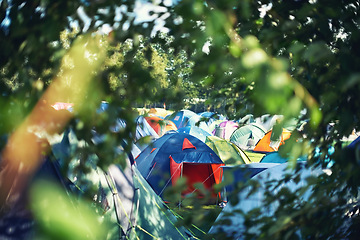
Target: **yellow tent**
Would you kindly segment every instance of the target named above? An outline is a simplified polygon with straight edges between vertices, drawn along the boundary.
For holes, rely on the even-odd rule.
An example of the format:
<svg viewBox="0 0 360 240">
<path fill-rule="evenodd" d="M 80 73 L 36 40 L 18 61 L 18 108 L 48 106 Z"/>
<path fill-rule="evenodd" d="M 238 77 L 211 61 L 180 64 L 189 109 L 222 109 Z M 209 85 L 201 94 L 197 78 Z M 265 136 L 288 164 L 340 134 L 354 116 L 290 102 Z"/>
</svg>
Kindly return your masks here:
<svg viewBox="0 0 360 240">
<path fill-rule="evenodd" d="M 247 164 L 251 162 L 247 155 L 238 147 L 235 144 L 223 139 L 216 136 L 207 136 L 205 143 L 216 153 L 225 164 L 226 165 L 232 165 Z"/>
</svg>

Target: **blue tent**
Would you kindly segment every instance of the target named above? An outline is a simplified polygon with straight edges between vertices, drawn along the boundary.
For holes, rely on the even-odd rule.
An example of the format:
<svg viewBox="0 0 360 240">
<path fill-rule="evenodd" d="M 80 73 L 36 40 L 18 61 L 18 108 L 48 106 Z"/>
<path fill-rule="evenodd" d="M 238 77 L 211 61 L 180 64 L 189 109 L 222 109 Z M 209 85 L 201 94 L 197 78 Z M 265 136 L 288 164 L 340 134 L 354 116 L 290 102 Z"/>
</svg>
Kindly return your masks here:
<svg viewBox="0 0 360 240">
<path fill-rule="evenodd" d="M 175 123 L 175 125 L 179 128 L 187 126 L 187 124 L 190 118 L 194 116 L 198 116 L 196 113 L 190 110 L 179 110 L 181 111 L 174 112 L 174 113 L 164 118 L 170 120 Z"/>
<path fill-rule="evenodd" d="M 202 112 L 197 114 L 199 115 L 199 116 L 207 118 L 211 118 L 215 115 L 216 117 L 216 113 L 212 112 Z"/>
<path fill-rule="evenodd" d="M 234 165 L 230 166 L 228 165 L 222 167 L 223 171 L 224 178 L 223 179 L 225 185 L 225 189 L 227 197 L 233 192 L 239 182 L 245 183 L 246 182 L 256 175 L 265 170 L 272 167 L 279 165 L 278 163 L 251 163 L 247 164 Z"/>
<path fill-rule="evenodd" d="M 360 137 L 357 137 L 356 139 L 347 146 L 347 148 L 351 149 L 355 149 L 360 147 Z"/>
<path fill-rule="evenodd" d="M 289 157 L 285 157 L 285 158 L 280 155 L 278 151 L 274 151 L 276 152 L 271 152 L 265 155 L 260 161 L 260 163 L 285 163 L 289 161 Z M 298 158 L 297 161 L 306 161 L 306 156 L 302 156 Z"/>
<path fill-rule="evenodd" d="M 209 125 L 216 120 L 227 120 L 226 117 L 220 114 L 213 112 L 209 112 L 208 111 L 199 113 L 198 114 L 200 117 L 205 118 L 207 125 Z"/>
<path fill-rule="evenodd" d="M 206 137 L 208 136 L 212 136 L 213 135 L 203 129 L 196 126 L 186 126 L 188 127 L 183 127 L 177 130 L 180 133 L 186 133 L 191 135 L 199 139 L 204 142 L 206 141 Z"/>
<path fill-rule="evenodd" d="M 165 119 L 170 120 L 173 122 L 174 122 L 178 129 L 183 127 L 190 126 L 197 126 L 205 130 L 206 131 L 210 132 L 210 131 L 206 122 L 202 121 L 201 120 L 202 117 L 190 110 L 179 110 L 181 111 L 174 112 L 174 113 L 170 115 L 165 117 Z"/>
<path fill-rule="evenodd" d="M 185 133 L 171 132 L 162 136 L 141 152 L 135 160 L 137 166 L 139 171 L 153 188 L 157 194 L 163 197 L 163 192 L 168 186 L 175 185 L 177 180 L 183 176 L 187 178 L 187 188 L 182 194 L 187 194 L 196 191 L 194 183 L 202 183 L 206 189 L 211 189 L 213 185 L 219 183 L 222 178 L 222 173 L 221 166 L 224 164 L 214 151 L 203 142 L 197 138 Z"/>
</svg>

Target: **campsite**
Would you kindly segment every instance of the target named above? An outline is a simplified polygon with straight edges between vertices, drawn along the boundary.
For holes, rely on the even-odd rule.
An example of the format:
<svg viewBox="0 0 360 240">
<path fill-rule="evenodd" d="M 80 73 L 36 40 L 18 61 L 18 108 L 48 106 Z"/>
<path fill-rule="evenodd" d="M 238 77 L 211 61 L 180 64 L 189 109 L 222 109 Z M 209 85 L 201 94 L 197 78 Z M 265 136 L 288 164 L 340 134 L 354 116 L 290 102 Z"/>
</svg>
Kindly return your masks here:
<svg viewBox="0 0 360 240">
<path fill-rule="evenodd" d="M 17 1 L 1 0 L 0 8 L 0 239 L 18 240 L 47 239 L 91 240 L 150 239 L 209 239 L 213 240 L 236 239 L 244 240 L 263 239 L 359 239 L 360 207 L 359 195 L 360 185 L 360 74 L 359 19 L 360 5 L 359 0 L 259 1 L 144 0 L 122 1 L 99 0 L 47 1 Z"/>
</svg>

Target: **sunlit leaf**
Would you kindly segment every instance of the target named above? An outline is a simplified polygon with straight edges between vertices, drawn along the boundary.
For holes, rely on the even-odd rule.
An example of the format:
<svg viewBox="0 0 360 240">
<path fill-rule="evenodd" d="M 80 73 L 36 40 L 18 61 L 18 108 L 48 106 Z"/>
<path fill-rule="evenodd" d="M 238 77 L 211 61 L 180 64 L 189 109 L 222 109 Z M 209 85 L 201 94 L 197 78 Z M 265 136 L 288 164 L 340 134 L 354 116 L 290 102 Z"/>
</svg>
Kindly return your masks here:
<svg viewBox="0 0 360 240">
<path fill-rule="evenodd" d="M 52 183 L 43 181 L 40 181 L 35 183 L 35 184 L 31 191 L 31 208 L 34 214 L 37 224 L 42 231 L 51 239 L 105 239 L 107 232 L 106 224 L 101 224 L 101 218 L 95 214 L 95 209 L 87 202 L 79 201 L 70 196 L 62 189 L 58 186 Z"/>
</svg>

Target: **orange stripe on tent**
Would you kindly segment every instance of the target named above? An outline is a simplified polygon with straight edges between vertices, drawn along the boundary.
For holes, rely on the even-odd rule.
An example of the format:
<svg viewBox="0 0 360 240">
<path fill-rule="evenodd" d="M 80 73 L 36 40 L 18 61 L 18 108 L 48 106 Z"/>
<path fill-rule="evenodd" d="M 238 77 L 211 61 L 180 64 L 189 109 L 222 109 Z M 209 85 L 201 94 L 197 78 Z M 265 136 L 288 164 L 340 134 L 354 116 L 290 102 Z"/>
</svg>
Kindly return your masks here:
<svg viewBox="0 0 360 240">
<path fill-rule="evenodd" d="M 182 150 L 187 149 L 193 148 L 196 149 L 196 147 L 186 138 L 184 138 Z"/>
<path fill-rule="evenodd" d="M 150 153 L 154 152 L 157 148 L 153 148 Z"/>
</svg>

